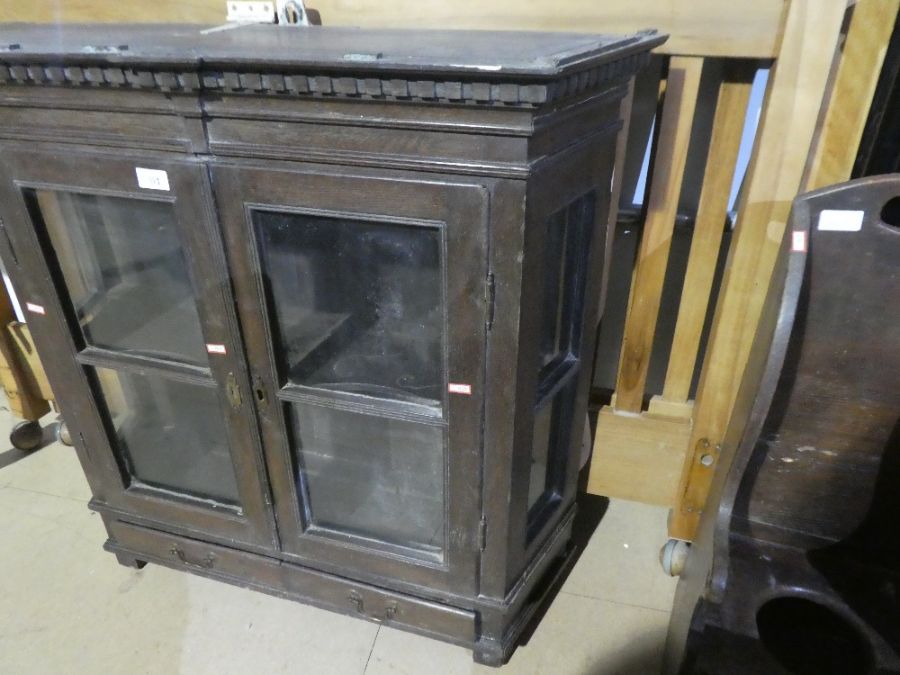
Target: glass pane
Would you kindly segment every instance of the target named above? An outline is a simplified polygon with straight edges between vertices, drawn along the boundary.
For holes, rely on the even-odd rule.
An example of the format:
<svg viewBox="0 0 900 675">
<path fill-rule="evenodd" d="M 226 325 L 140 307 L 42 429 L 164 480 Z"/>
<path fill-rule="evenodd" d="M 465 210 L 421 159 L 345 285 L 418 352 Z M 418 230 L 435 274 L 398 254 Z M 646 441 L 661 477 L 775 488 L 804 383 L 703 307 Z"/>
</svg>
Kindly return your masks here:
<svg viewBox="0 0 900 675">
<path fill-rule="evenodd" d="M 580 328 L 587 258 L 594 216 L 593 193 L 589 193 L 551 215 L 548 219 L 544 247 L 542 318 L 539 347 L 541 369 L 572 354 L 577 356 L 577 335 Z"/>
<path fill-rule="evenodd" d="M 294 403 L 286 405 L 291 416 L 301 484 L 305 484 L 311 518 L 314 524 L 433 553 L 442 550 L 444 534 L 444 426 L 379 417 L 315 405 Z"/>
<path fill-rule="evenodd" d="M 559 492 L 568 457 L 572 426 L 571 411 L 574 402 L 575 384 L 574 379 L 550 399 L 539 405 L 535 411 L 532 456 L 528 497 L 528 509 L 534 507 L 545 495 L 549 499 Z"/>
<path fill-rule="evenodd" d="M 94 368 L 108 418 L 116 437 L 113 444 L 128 474 L 141 483 L 232 504 L 239 503 L 237 486 L 216 389 L 172 380 L 155 374 L 139 374 L 102 368 Z"/>
<path fill-rule="evenodd" d="M 141 354 L 204 366 L 208 364 L 193 292 L 190 284 L 182 245 L 177 234 L 173 206 L 169 203 L 124 198 L 39 190 L 31 190 L 28 195 L 33 209 L 39 210 L 76 316 L 88 345 L 125 352 Z"/>
<path fill-rule="evenodd" d="M 540 354 L 540 367 L 546 366 L 564 349 L 568 350 L 568 344 L 564 344 L 563 325 L 564 327 L 563 304 L 566 277 L 564 273 L 565 261 L 564 257 L 567 225 L 566 210 L 557 211 L 549 220 L 544 247 L 543 318 L 541 329 Z"/>
<path fill-rule="evenodd" d="M 280 343 L 282 376 L 292 383 L 436 406 L 443 396 L 443 311 L 440 231 L 436 228 L 390 224 L 300 214 L 254 211 L 253 219 L 270 305 Z"/>
<path fill-rule="evenodd" d="M 546 480 L 551 437 L 551 426 L 553 405 L 545 405 L 535 412 L 534 427 L 532 446 L 532 454 L 528 500 L 529 510 L 544 493 Z"/>
</svg>

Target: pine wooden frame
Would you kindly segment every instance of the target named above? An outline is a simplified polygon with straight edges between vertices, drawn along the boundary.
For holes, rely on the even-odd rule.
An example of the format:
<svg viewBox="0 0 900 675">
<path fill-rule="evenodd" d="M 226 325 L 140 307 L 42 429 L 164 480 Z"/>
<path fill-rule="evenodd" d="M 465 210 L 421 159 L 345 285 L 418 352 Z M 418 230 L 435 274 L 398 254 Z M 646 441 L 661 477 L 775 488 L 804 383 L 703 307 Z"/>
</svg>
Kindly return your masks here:
<svg viewBox="0 0 900 675">
<path fill-rule="evenodd" d="M 603 409 L 599 418 L 588 490 L 606 495 L 671 506 L 670 537 L 690 540 L 696 530 L 734 410 L 736 393 L 748 356 L 793 198 L 800 192 L 848 179 L 899 3 L 862 0 L 851 7 L 843 0 L 813 3 L 806 0 L 786 1 L 754 149 L 738 208 L 738 215 L 702 366 L 696 401 L 688 397 L 711 291 L 752 74 L 735 62 L 721 84 L 701 195 L 663 393 L 652 397 L 644 410 L 645 386 L 684 159 L 684 148 L 690 136 L 702 56 L 672 55 L 645 223 L 631 290 L 613 405 Z"/>
</svg>

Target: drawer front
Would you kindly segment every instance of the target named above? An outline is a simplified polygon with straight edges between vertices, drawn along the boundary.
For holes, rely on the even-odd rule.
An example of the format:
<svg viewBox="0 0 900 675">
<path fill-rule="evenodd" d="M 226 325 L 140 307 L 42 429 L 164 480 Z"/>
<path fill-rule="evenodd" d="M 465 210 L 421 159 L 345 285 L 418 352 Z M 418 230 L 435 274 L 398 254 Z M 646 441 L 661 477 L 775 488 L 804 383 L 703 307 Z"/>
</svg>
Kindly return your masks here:
<svg viewBox="0 0 900 675">
<path fill-rule="evenodd" d="M 400 628 L 471 646 L 475 639 L 475 612 L 468 611 L 392 592 L 259 555 L 148 529 L 117 520 L 107 520 L 107 526 L 110 536 L 105 548 L 113 552 L 125 553 L 138 559 L 188 571 L 332 610 Z"/>
</svg>

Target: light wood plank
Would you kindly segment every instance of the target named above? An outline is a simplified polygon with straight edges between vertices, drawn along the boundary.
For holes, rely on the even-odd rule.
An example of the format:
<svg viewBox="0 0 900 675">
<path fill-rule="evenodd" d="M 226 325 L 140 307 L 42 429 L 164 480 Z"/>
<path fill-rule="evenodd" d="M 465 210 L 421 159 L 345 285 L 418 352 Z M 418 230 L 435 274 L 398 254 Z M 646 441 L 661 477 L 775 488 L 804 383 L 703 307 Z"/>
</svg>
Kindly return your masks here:
<svg viewBox="0 0 900 675">
<path fill-rule="evenodd" d="M 6 328 L 11 323 L 16 321 L 12 303 L 5 285 L 0 284 L 0 383 L 6 394 L 11 411 L 16 417 L 32 421 L 37 420 L 50 410 L 48 403 L 41 397 L 38 385 L 31 375 L 26 363 L 19 358 L 16 348 Z"/>
<path fill-rule="evenodd" d="M 755 68 L 745 63 L 737 63 L 727 71 L 720 87 L 698 208 L 662 397 L 666 403 L 679 403 L 687 401 L 708 306 L 724 229 L 729 198 L 742 136 L 747 106 Z"/>
<path fill-rule="evenodd" d="M 900 6 L 900 0 L 859 0 L 854 9 L 820 136 L 817 142 L 806 190 L 810 190 L 849 180 L 865 126 L 885 55 Z"/>
<path fill-rule="evenodd" d="M 775 55 L 784 0 L 733 0 L 727 3 L 716 0 L 568 0 L 559 3 L 525 2 L 518 0 L 458 0 L 454 2 L 424 2 L 418 0 L 308 0 L 308 8 L 318 10 L 324 25 L 349 25 L 369 27 L 456 28 L 506 30 L 535 30 L 610 33 L 627 33 L 647 28 L 655 28 L 672 36 L 658 51 L 665 54 L 756 57 L 765 58 Z M 217 24 L 225 21 L 225 0 L 160 0 L 150 3 L 143 0 L 0 0 L 0 15 L 3 21 L 69 22 L 101 21 L 112 22 L 187 22 Z"/>
<path fill-rule="evenodd" d="M 670 537 L 689 540 L 694 536 L 714 472 L 700 463 L 701 447 L 715 448 L 721 444 L 750 349 L 792 201 L 799 190 L 836 49 L 846 6 L 845 0 L 792 0 L 786 20 L 783 45 L 769 80 L 758 136 L 748 175 L 748 187 L 739 214 L 701 376 L 690 442 L 678 490 L 678 502 L 670 520 Z"/>
<path fill-rule="evenodd" d="M 690 432 L 690 421 L 655 417 L 646 413 L 639 415 L 617 413 L 609 407 L 604 407 L 599 413 L 588 485 L 588 493 L 672 507 L 674 503 L 683 462 L 684 452 Z"/>
<path fill-rule="evenodd" d="M 186 23 L 217 24 L 225 22 L 226 8 L 225 0 L 158 0 L 151 2 L 136 0 L 0 0 L 0 15 L 3 21 L 54 23 L 101 22 L 136 23 Z"/>
<path fill-rule="evenodd" d="M 7 325 L 7 330 L 16 353 L 18 361 L 29 381 L 29 387 L 34 387 L 34 393 L 42 399 L 47 401 L 55 400 L 45 371 L 35 348 L 28 325 L 17 321 L 13 321 Z"/>
<path fill-rule="evenodd" d="M 616 410 L 639 413 L 641 407 L 675 220 L 704 59 L 695 57 L 672 57 L 669 69 L 646 214 L 628 305 L 616 384 Z"/>
<path fill-rule="evenodd" d="M 629 133 L 635 82 L 633 77 L 629 84 L 627 94 L 620 104 L 620 118 L 624 122 L 617 138 L 615 153 L 613 177 L 611 186 L 609 211 L 604 252 L 601 288 L 597 318 L 598 323 L 602 320 L 605 307 L 615 234 L 618 218 L 624 168 L 626 156 L 626 149 Z"/>
</svg>

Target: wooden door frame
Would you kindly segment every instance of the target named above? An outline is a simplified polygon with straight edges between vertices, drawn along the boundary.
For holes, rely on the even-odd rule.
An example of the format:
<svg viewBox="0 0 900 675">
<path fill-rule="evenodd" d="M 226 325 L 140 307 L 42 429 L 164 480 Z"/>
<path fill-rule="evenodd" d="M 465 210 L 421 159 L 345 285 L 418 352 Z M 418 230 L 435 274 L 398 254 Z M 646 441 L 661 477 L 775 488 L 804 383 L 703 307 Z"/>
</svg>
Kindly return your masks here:
<svg viewBox="0 0 900 675">
<path fill-rule="evenodd" d="M 268 404 L 257 405 L 285 559 L 334 573 L 353 568 L 353 575 L 393 587 L 412 586 L 420 592 L 433 594 L 437 590 L 470 598 L 477 592 L 479 498 L 480 484 L 471 478 L 480 474 L 485 358 L 488 193 L 483 186 L 436 176 L 431 179 L 415 173 L 353 169 L 277 161 L 260 162 L 222 159 L 211 163 L 210 171 L 224 233 L 255 387 L 263 387 Z M 445 353 L 451 370 L 448 380 L 472 384 L 471 397 L 446 393 L 443 403 L 447 429 L 445 490 L 447 515 L 443 561 L 429 561 L 400 553 L 397 546 L 367 544 L 363 538 L 306 524 L 295 481 L 287 420 L 276 393 L 281 389 L 270 321 L 248 210 L 262 206 L 283 212 L 306 212 L 379 221 L 402 221 L 433 227 L 439 222 L 448 255 L 457 255 L 462 262 L 453 262 L 445 257 L 444 274 L 448 302 Z"/>
<path fill-rule="evenodd" d="M 243 350 L 227 282 L 220 283 L 213 270 L 224 270 L 224 255 L 213 215 L 209 188 L 201 162 L 157 154 L 100 153 L 71 150 L 64 155 L 52 150 L 43 152 L 33 146 L 4 145 L 1 190 L 6 236 L 0 243 L 0 252 L 26 307 L 33 306 L 28 313 L 37 345 L 58 398 L 78 436 L 72 438 L 93 492 L 92 508 L 140 522 L 156 523 L 185 532 L 206 533 L 221 541 L 238 541 L 256 550 L 277 550 L 277 539 L 255 422 L 248 406 L 232 407 L 226 390 L 232 373 L 243 400 L 249 400 L 251 391 L 243 362 Z M 175 366 L 163 360 L 80 347 L 70 308 L 54 272 L 44 236 L 34 225 L 22 189 L 48 189 L 169 203 L 173 210 L 206 342 L 224 346 L 225 354 L 210 355 L 209 367 Z M 208 380 L 215 385 L 226 426 L 241 502 L 239 507 L 217 507 L 200 498 L 174 496 L 168 491 L 131 485 L 117 459 L 97 391 L 84 367 L 99 365 L 166 373 L 168 380 L 192 383 Z M 136 186 L 135 166 L 167 171 L 170 191 L 148 191 Z M 84 172 L 85 161 L 94 169 Z"/>
</svg>

